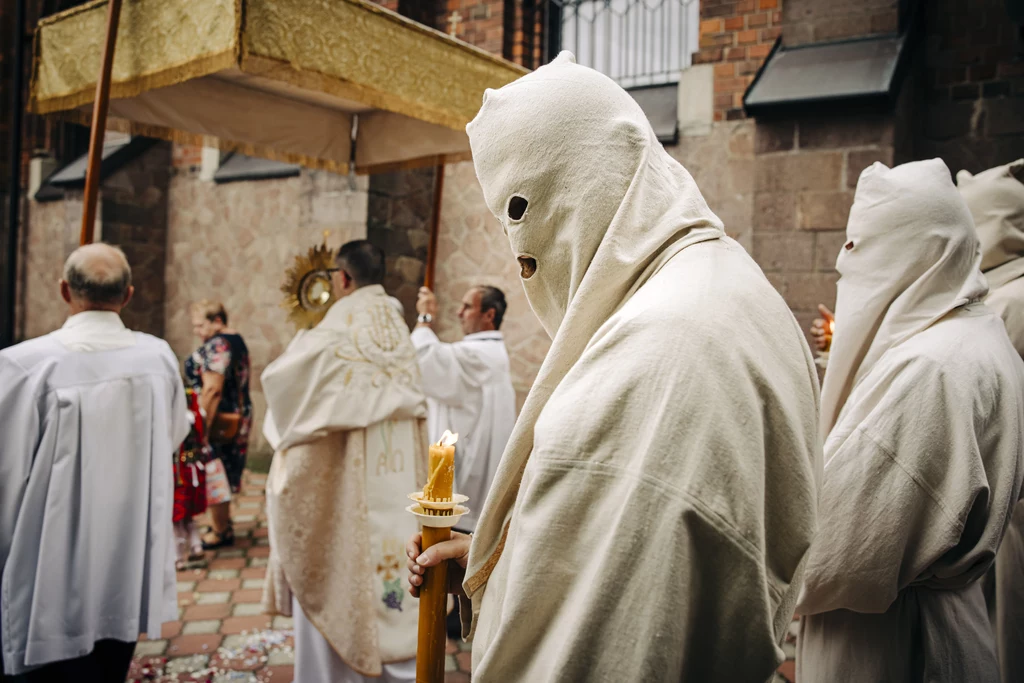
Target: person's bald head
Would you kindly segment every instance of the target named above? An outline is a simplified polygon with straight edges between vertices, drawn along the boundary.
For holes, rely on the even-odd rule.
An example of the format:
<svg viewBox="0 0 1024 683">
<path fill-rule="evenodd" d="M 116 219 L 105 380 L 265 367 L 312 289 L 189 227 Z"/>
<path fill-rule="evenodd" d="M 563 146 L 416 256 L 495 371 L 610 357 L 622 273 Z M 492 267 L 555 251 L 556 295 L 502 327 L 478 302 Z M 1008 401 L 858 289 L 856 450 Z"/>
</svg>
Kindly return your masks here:
<svg viewBox="0 0 1024 683">
<path fill-rule="evenodd" d="M 105 244 L 92 244 L 79 247 L 66 259 L 61 286 L 61 295 L 71 308 L 71 314 L 89 310 L 106 310 L 118 312 L 128 303 L 133 292 L 130 267 L 124 252 L 117 247 Z"/>
</svg>

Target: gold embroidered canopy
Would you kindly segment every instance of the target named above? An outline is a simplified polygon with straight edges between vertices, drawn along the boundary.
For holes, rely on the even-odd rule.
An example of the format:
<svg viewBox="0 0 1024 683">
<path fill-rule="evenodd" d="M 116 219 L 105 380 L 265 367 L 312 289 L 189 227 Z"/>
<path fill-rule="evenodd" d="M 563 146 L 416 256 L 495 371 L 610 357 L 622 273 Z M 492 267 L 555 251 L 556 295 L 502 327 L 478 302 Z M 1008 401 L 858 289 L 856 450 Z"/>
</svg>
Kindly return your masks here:
<svg viewBox="0 0 1024 683">
<path fill-rule="evenodd" d="M 525 73 L 525 69 L 363 0 L 127 0 L 122 7 L 114 57 L 108 129 L 192 144 L 203 144 L 346 174 L 353 159 L 358 173 L 455 161 L 470 158 L 465 126 L 479 110 L 484 89 L 500 87 Z M 59 112 L 83 123 L 89 122 L 104 38 L 106 0 L 97 0 L 41 21 L 37 32 L 30 109 L 37 113 Z"/>
</svg>

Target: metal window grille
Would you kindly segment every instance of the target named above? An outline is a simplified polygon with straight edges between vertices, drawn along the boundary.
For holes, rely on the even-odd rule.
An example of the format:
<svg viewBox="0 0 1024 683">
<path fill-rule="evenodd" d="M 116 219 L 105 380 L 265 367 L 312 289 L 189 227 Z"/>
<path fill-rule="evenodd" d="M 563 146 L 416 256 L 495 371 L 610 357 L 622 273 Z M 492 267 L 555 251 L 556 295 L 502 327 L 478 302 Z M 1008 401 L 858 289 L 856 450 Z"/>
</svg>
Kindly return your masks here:
<svg viewBox="0 0 1024 683">
<path fill-rule="evenodd" d="M 546 40 L 544 62 L 549 61 L 561 50 L 571 50 L 576 56 L 577 62 L 605 73 L 626 88 L 677 83 L 681 71 L 689 66 L 692 53 L 698 50 L 699 32 L 699 0 L 547 0 L 543 5 Z"/>
</svg>

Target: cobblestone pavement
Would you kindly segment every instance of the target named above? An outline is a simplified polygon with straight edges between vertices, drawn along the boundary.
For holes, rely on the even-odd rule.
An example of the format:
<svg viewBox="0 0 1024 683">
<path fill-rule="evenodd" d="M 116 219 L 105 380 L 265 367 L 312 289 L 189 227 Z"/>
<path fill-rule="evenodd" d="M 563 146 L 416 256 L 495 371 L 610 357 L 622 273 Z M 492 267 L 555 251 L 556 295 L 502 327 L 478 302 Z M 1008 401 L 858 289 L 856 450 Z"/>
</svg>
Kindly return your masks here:
<svg viewBox="0 0 1024 683">
<path fill-rule="evenodd" d="M 293 636 L 291 619 L 261 614 L 262 586 L 269 549 L 264 502 L 265 476 L 246 471 L 242 492 L 232 500 L 232 510 L 236 539 L 234 547 L 207 552 L 206 567 L 187 569 L 177 574 L 179 621 L 165 624 L 160 639 L 140 639 L 128 679 L 129 683 L 190 683 L 290 683 L 293 678 Z M 446 662 L 446 683 L 469 683 L 470 653 L 469 644 L 448 641 Z M 776 677 L 776 683 L 794 682 L 792 634 L 784 645 L 788 659 Z"/>
</svg>

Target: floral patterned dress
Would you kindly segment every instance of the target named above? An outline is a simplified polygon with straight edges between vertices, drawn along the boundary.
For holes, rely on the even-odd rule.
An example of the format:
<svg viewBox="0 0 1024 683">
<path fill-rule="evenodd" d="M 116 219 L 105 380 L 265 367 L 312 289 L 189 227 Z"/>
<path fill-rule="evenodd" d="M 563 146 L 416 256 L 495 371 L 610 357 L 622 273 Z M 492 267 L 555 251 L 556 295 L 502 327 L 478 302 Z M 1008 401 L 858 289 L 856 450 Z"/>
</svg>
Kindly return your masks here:
<svg viewBox="0 0 1024 683">
<path fill-rule="evenodd" d="M 221 333 L 213 336 L 185 360 L 185 380 L 188 387 L 200 394 L 202 387 L 202 375 L 205 371 L 224 375 L 224 385 L 218 411 L 225 413 L 239 413 L 241 417 L 238 432 L 233 443 L 212 445 L 214 457 L 219 458 L 225 469 L 232 491 L 239 492 L 247 454 L 248 438 L 252 420 L 252 407 L 249 391 L 250 364 L 248 350 L 241 335 Z"/>
</svg>

